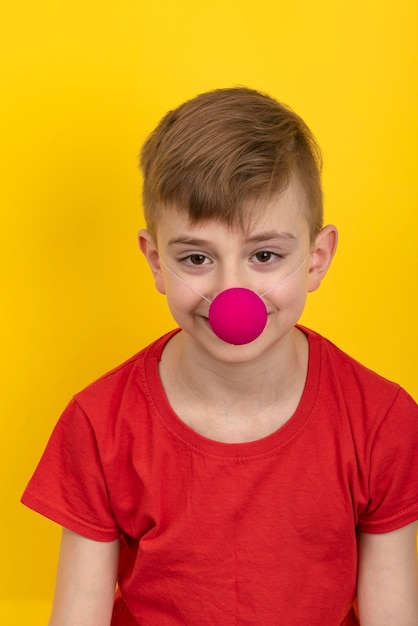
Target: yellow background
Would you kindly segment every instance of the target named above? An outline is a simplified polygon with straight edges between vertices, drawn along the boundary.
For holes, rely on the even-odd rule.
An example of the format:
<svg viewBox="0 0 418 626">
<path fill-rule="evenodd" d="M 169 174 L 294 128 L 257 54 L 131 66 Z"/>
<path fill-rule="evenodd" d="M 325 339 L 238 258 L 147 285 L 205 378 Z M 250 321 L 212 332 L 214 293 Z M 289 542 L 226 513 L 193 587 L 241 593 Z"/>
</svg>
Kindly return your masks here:
<svg viewBox="0 0 418 626">
<path fill-rule="evenodd" d="M 155 293 L 148 271 L 136 248 L 136 231 L 142 224 L 137 154 L 141 143 L 167 109 L 206 89 L 243 84 L 266 91 L 292 106 L 311 126 L 323 149 L 325 161 L 324 180 L 327 220 L 338 224 L 341 244 L 333 266 L 320 291 L 310 296 L 303 322 L 323 333 L 367 365 L 399 382 L 418 399 L 417 269 L 418 177 L 416 172 L 418 81 L 417 6 L 416 0 L 318 0 L 309 3 L 298 0 L 215 0 L 203 3 L 192 0 L 149 2 L 142 0 L 97 1 L 25 0 L 3 4 L 0 30 L 1 64 L 1 223 L 0 227 L 2 344 L 1 443 L 1 547 L 0 622 L 12 626 L 46 624 L 54 580 L 59 528 L 21 506 L 18 500 L 58 416 L 72 394 L 173 326 L 162 296 Z"/>
</svg>

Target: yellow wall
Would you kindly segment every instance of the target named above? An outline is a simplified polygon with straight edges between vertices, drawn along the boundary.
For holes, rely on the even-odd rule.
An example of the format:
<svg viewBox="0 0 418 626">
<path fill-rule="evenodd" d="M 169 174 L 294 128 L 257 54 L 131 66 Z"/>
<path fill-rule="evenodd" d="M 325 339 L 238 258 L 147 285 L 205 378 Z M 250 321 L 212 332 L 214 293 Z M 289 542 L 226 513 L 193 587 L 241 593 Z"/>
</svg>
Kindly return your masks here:
<svg viewBox="0 0 418 626">
<path fill-rule="evenodd" d="M 417 269 L 418 187 L 416 171 L 418 57 L 416 41 L 417 7 L 415 0 L 318 0 L 314 2 L 267 0 L 215 0 L 203 3 L 192 0 L 146 2 L 142 0 L 25 1 L 4 3 L 0 28 L 1 64 L 1 252 L 2 378 L 1 525 L 2 557 L 0 623 L 44 625 L 53 584 L 59 529 L 17 503 L 55 421 L 71 394 L 172 326 L 163 298 L 155 293 L 146 268 L 136 248 L 136 230 L 142 225 L 136 157 L 141 142 L 167 109 L 206 89 L 242 84 L 265 90 L 295 108 L 314 130 L 325 154 L 326 219 L 340 226 L 340 248 L 331 272 L 320 291 L 312 295 L 303 321 L 324 333 L 350 353 L 388 377 L 398 380 L 418 399 Z"/>
</svg>

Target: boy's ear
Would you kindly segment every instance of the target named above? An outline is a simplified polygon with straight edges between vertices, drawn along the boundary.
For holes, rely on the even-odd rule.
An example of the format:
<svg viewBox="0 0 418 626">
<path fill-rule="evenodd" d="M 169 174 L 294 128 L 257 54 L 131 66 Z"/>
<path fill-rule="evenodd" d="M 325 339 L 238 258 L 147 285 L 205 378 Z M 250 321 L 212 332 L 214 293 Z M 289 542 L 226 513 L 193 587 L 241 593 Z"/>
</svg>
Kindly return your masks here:
<svg viewBox="0 0 418 626">
<path fill-rule="evenodd" d="M 309 271 L 308 284 L 308 291 L 311 292 L 316 290 L 319 286 L 323 278 L 326 274 L 336 251 L 338 240 L 338 232 L 335 226 L 331 225 L 327 225 L 318 234 L 312 247 L 311 256 L 311 263 Z"/>
<path fill-rule="evenodd" d="M 158 291 L 163 294 L 166 294 L 165 288 L 157 246 L 152 236 L 149 231 L 145 229 L 141 229 L 138 233 L 138 241 L 140 249 L 144 255 L 149 265 L 155 280 L 155 285 Z"/>
</svg>

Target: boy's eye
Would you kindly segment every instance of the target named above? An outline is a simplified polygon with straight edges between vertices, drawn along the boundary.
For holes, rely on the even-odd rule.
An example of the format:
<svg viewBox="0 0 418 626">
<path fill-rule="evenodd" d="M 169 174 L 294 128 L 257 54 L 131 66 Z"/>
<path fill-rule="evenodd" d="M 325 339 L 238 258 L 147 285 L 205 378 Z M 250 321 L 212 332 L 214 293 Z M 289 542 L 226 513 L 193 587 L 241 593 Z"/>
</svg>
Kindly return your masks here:
<svg viewBox="0 0 418 626">
<path fill-rule="evenodd" d="M 256 253 L 253 257 L 258 263 L 266 263 L 270 262 L 275 259 L 278 255 L 272 252 L 267 250 L 263 250 Z"/>
<path fill-rule="evenodd" d="M 184 259 L 187 262 L 193 265 L 201 265 L 205 264 L 209 262 L 209 260 L 207 256 L 200 254 L 196 253 L 190 255 Z"/>
</svg>

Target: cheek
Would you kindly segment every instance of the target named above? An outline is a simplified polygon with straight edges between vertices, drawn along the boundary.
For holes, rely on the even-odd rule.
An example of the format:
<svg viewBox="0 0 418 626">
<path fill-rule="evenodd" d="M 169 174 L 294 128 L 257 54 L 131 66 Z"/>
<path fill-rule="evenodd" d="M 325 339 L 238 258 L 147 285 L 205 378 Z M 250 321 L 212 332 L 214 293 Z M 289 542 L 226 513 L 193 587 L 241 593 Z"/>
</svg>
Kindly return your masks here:
<svg viewBox="0 0 418 626">
<path fill-rule="evenodd" d="M 306 301 L 308 290 L 308 281 L 303 279 L 290 281 L 288 282 L 290 283 L 279 286 L 269 294 L 269 298 L 273 304 L 277 306 L 277 308 L 287 308 L 295 306 Z"/>
<path fill-rule="evenodd" d="M 204 301 L 201 297 L 186 286 L 176 283 L 175 285 L 171 284 L 166 285 L 166 293 L 168 305 L 173 316 L 177 322 L 177 317 L 194 312 Z"/>
</svg>

